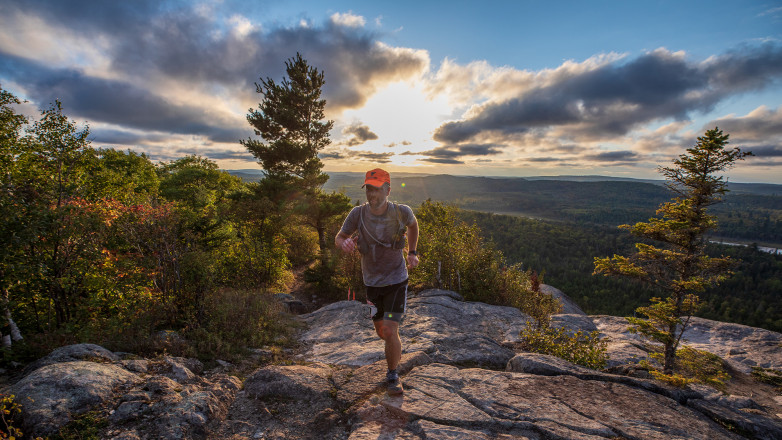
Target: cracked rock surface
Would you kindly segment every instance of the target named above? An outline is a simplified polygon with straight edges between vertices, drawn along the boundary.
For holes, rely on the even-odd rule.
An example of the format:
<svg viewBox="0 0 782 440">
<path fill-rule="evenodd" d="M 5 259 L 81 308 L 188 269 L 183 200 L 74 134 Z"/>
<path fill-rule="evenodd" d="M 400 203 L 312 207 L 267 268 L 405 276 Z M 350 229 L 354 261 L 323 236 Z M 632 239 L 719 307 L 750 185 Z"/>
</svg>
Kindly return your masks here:
<svg viewBox="0 0 782 440">
<path fill-rule="evenodd" d="M 753 365 L 782 369 L 782 335 L 764 330 L 698 319 L 686 336 L 699 348 L 724 357 L 734 376 L 725 393 L 701 384 L 676 389 L 645 377 L 612 374 L 607 371 L 627 371 L 646 354 L 619 317 L 586 316 L 574 306 L 552 319 L 552 325 L 587 331 L 597 330 L 611 338 L 609 349 L 613 368 L 603 372 L 580 367 L 554 357 L 517 351 L 518 334 L 530 318 L 516 309 L 466 302 L 455 292 L 431 290 L 409 297 L 407 314 L 400 328 L 404 351 L 399 369 L 405 392 L 402 396 L 388 397 L 383 386 L 386 368 L 382 342 L 376 336 L 364 304 L 346 301 L 331 304 L 300 318 L 307 325 L 300 335 L 301 348 L 284 363 L 260 360 L 238 377 L 231 375 L 231 365 L 224 362 L 208 372 L 198 360 L 166 356 L 154 359 L 138 359 L 88 344 L 64 347 L 28 367 L 20 380 L 2 391 L 23 399 L 26 434 L 51 435 L 62 425 L 88 411 L 98 412 L 107 423 L 99 438 L 119 440 L 173 439 L 287 439 L 394 440 L 633 439 L 782 439 L 782 397 L 773 386 L 759 383 L 745 373 Z M 562 302 L 569 301 L 560 291 L 557 296 Z"/>
</svg>

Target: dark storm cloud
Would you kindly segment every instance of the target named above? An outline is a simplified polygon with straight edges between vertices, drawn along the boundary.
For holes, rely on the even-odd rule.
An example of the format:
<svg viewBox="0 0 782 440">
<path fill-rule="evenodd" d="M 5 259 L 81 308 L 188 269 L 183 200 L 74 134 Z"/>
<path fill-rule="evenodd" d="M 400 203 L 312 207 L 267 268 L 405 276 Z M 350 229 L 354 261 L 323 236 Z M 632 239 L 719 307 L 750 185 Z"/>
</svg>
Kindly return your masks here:
<svg viewBox="0 0 782 440">
<path fill-rule="evenodd" d="M 31 98 L 45 106 L 60 99 L 67 115 L 75 114 L 92 122 L 97 121 L 132 128 L 182 134 L 203 135 L 215 142 L 235 142 L 251 133 L 249 126 L 237 125 L 242 121 L 232 121 L 227 126 L 224 120 L 216 120 L 214 115 L 207 114 L 203 108 L 184 106 L 169 102 L 147 90 L 122 81 L 91 77 L 79 71 L 71 69 L 54 69 L 21 59 L 0 54 L 0 70 L 8 72 L 13 80 L 25 84 Z"/>
<path fill-rule="evenodd" d="M 639 160 L 640 156 L 636 153 L 631 151 L 612 151 L 610 152 L 606 152 L 590 155 L 583 156 L 589 160 L 603 162 L 631 162 Z"/>
<path fill-rule="evenodd" d="M 694 63 L 667 51 L 659 50 L 649 53 L 623 64 L 616 62 L 585 72 L 563 74 L 557 82 L 528 90 L 521 95 L 503 102 L 486 104 L 469 118 L 440 125 L 433 138 L 444 143 L 456 143 L 468 141 L 476 135 L 487 131 L 508 134 L 524 133 L 531 130 L 566 125 L 578 125 L 580 133 L 596 136 L 612 136 L 625 134 L 637 125 L 664 118 L 686 119 L 692 111 L 708 112 L 719 101 L 731 95 L 749 90 L 759 90 L 782 78 L 782 47 L 770 44 L 757 47 L 749 47 L 700 63 Z"/>
<path fill-rule="evenodd" d="M 371 131 L 368 126 L 360 123 L 355 123 L 342 130 L 342 134 L 350 136 L 352 137 L 345 143 L 350 147 L 362 144 L 369 140 L 374 140 L 378 139 L 378 135 Z"/>
</svg>

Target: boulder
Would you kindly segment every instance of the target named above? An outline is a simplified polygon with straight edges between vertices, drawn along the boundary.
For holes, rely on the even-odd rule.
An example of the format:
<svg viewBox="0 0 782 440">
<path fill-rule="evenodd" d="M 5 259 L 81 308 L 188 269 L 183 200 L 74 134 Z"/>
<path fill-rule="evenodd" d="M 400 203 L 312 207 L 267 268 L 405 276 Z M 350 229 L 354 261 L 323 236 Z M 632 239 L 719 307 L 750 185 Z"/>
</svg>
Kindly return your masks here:
<svg viewBox="0 0 782 440">
<path fill-rule="evenodd" d="M 551 295 L 555 298 L 562 304 L 562 308 L 559 313 L 563 314 L 580 315 L 586 315 L 580 307 L 565 294 L 560 290 L 545 284 L 540 284 L 540 292 Z"/>
<path fill-rule="evenodd" d="M 297 315 L 307 313 L 307 306 L 301 301 L 297 299 L 292 295 L 288 293 L 276 293 L 274 296 L 282 305 L 285 311 L 289 313 Z"/>
<path fill-rule="evenodd" d="M 274 366 L 259 369 L 247 379 L 244 386 L 245 393 L 250 397 L 261 398 L 275 397 L 280 398 L 311 401 L 330 398 L 333 385 L 331 379 L 333 372 L 331 367 L 325 364 L 316 363 L 308 365 Z"/>
<path fill-rule="evenodd" d="M 76 416 L 86 412 L 101 404 L 111 402 L 118 390 L 142 381 L 141 377 L 117 365 L 84 361 L 71 361 L 45 365 L 29 374 L 10 387 L 7 392 L 16 396 L 23 409 L 23 433 L 34 436 L 47 436 L 53 434 Z"/>
<path fill-rule="evenodd" d="M 229 408 L 241 385 L 241 381 L 235 377 L 218 374 L 207 378 L 195 376 L 188 379 L 189 383 L 184 385 L 168 377 L 160 375 L 152 376 L 122 396 L 115 409 L 110 412 L 109 420 L 115 428 L 123 428 L 120 438 L 162 438 L 176 440 L 203 438 L 207 435 L 209 422 L 219 422 L 227 418 Z"/>
<path fill-rule="evenodd" d="M 588 316 L 581 314 L 558 314 L 552 316 L 550 326 L 553 328 L 564 328 L 570 331 L 568 333 L 574 333 L 581 330 L 584 333 L 591 333 L 599 330 L 592 320 Z"/>
<path fill-rule="evenodd" d="M 105 362 L 111 363 L 119 361 L 121 358 L 114 353 L 98 345 L 82 343 L 84 344 L 78 344 L 65 346 L 54 349 L 50 354 L 28 365 L 24 370 L 23 375 L 26 375 L 44 366 L 65 362 L 78 361 Z"/>
</svg>

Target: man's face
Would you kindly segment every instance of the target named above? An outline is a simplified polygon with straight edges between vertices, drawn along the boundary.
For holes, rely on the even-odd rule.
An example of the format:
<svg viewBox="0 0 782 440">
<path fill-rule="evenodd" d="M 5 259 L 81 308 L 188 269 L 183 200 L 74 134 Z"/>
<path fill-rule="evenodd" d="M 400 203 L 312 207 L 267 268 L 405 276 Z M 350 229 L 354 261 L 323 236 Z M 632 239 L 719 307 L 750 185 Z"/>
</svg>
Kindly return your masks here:
<svg viewBox="0 0 782 440">
<path fill-rule="evenodd" d="M 371 208 L 375 209 L 380 208 L 384 204 L 389 193 L 389 189 L 382 187 L 377 187 L 370 185 L 365 185 L 366 198 L 369 203 Z"/>
</svg>

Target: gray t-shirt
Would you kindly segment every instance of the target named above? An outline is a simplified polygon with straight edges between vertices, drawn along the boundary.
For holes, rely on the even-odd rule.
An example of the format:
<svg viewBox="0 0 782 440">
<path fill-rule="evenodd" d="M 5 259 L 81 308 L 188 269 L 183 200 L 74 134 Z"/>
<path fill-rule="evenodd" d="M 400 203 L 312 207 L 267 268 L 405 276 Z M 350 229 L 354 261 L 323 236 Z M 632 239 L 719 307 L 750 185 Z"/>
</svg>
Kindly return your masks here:
<svg viewBox="0 0 782 440">
<path fill-rule="evenodd" d="M 409 226 L 415 223 L 415 217 L 411 208 L 406 205 L 389 202 L 387 213 L 379 216 L 372 214 L 367 203 L 352 209 L 342 225 L 341 232 L 347 235 L 351 235 L 358 230 L 361 216 L 363 215 L 363 227 L 362 234 L 369 233 L 382 243 L 391 244 L 399 225 L 399 220 L 405 225 Z M 361 263 L 364 282 L 365 286 L 382 287 L 403 282 L 408 278 L 404 249 L 396 249 L 379 244 L 371 238 L 365 239 L 369 245 L 369 251 L 362 254 Z M 399 216 L 397 217 L 397 208 Z"/>
</svg>

